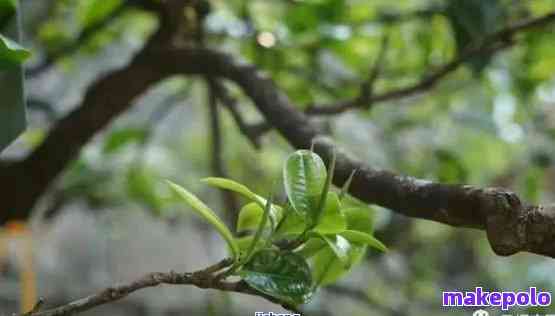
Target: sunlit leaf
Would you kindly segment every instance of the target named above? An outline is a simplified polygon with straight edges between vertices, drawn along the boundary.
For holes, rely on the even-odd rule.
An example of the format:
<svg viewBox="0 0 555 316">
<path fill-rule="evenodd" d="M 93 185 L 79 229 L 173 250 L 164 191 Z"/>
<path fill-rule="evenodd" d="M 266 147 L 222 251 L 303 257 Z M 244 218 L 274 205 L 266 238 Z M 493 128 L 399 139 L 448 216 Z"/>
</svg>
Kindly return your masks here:
<svg viewBox="0 0 555 316">
<path fill-rule="evenodd" d="M 253 288 L 263 293 L 294 305 L 301 304 L 308 302 L 312 296 L 312 278 L 310 269 L 307 263 L 303 257 L 297 254 L 290 252 L 283 252 L 276 250 L 265 249 L 257 252 L 239 273 L 242 278 L 246 282 Z"/>
<path fill-rule="evenodd" d="M 221 235 L 227 242 L 230 249 L 232 253 L 233 257 L 237 259 L 239 256 L 239 249 L 236 243 L 232 234 L 220 218 L 207 206 L 199 199 L 194 195 L 182 187 L 172 182 L 167 180 L 167 182 L 172 190 L 184 201 L 191 206 L 194 211 L 208 221 Z"/>
</svg>

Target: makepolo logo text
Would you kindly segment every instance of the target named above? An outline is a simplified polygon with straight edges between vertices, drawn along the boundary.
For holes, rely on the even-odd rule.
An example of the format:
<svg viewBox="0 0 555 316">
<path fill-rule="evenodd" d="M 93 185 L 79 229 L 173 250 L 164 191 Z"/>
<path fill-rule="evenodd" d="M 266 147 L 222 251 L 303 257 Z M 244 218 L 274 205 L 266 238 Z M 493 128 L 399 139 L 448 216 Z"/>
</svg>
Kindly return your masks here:
<svg viewBox="0 0 555 316">
<path fill-rule="evenodd" d="M 537 291 L 536 287 L 530 287 L 528 291 L 512 292 L 498 292 L 494 291 L 490 292 L 484 291 L 482 287 L 476 287 L 474 291 L 462 292 L 457 291 L 443 292 L 442 295 L 443 306 L 455 306 L 459 307 L 466 306 L 477 306 L 481 307 L 494 306 L 501 307 L 502 310 L 507 310 L 515 305 L 520 306 L 549 306 L 551 303 L 551 294 L 548 292 Z"/>
</svg>

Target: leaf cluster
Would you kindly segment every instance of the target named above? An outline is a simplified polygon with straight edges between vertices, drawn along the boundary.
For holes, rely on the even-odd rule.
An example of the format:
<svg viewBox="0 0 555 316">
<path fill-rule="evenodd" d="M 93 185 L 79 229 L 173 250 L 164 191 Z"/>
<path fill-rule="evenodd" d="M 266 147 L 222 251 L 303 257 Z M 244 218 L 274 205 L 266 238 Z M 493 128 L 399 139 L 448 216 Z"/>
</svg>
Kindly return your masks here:
<svg viewBox="0 0 555 316">
<path fill-rule="evenodd" d="M 255 193 L 244 185 L 226 178 L 208 178 L 201 180 L 214 187 L 232 191 L 241 195 L 249 201 L 240 211 L 237 222 L 237 233 L 242 237 L 236 237 L 216 214 L 199 199 L 185 189 L 174 183 L 168 181 L 169 185 L 179 198 L 191 206 L 194 211 L 214 226 L 227 243 L 234 262 L 224 276 L 237 275 L 251 287 L 260 292 L 292 305 L 303 304 L 310 300 L 317 288 L 334 282 L 347 273 L 359 262 L 369 247 L 382 251 L 386 250 L 385 246 L 373 236 L 372 218 L 370 210 L 364 206 L 350 206 L 345 196 L 350 180 L 339 193 L 330 190 L 336 158 L 333 158 L 327 169 L 322 159 L 310 150 L 298 150 L 290 155 L 286 160 L 283 167 L 283 180 L 288 201 L 282 205 L 273 202 L 272 194 L 267 199 Z"/>
</svg>

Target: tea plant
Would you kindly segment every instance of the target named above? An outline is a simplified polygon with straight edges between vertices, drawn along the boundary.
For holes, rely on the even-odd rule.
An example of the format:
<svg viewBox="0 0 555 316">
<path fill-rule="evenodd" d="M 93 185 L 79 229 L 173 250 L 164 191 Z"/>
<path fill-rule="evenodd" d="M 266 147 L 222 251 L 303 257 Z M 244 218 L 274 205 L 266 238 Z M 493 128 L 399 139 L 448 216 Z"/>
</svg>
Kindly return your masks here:
<svg viewBox="0 0 555 316">
<path fill-rule="evenodd" d="M 283 167 L 283 181 L 288 202 L 284 205 L 275 204 L 272 195 L 266 199 L 258 195 L 245 186 L 232 180 L 223 178 L 208 178 L 201 180 L 212 186 L 236 192 L 251 201 L 240 209 L 237 224 L 237 233 L 246 234 L 242 237 L 235 237 L 218 216 L 200 200 L 185 189 L 174 183 L 167 181 L 174 192 L 195 211 L 215 227 L 228 244 L 233 262 L 228 269 L 221 273 L 220 277 L 237 276 L 257 291 L 294 306 L 308 302 L 317 288 L 334 282 L 344 275 L 360 261 L 368 247 L 383 251 L 387 248 L 372 235 L 372 219 L 370 210 L 365 206 L 355 205 L 347 200 L 346 193 L 354 172 L 339 193 L 332 191 L 331 186 L 335 163 L 335 155 L 326 170 L 323 160 L 311 150 L 298 150 L 288 157 Z"/>
</svg>

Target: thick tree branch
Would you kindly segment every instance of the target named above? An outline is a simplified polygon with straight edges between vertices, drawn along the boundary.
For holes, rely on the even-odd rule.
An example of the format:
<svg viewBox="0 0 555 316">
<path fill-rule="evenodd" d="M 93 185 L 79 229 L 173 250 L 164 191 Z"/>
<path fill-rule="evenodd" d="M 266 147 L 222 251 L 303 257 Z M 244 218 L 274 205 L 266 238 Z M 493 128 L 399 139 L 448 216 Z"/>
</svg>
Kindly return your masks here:
<svg viewBox="0 0 555 316">
<path fill-rule="evenodd" d="M 221 279 L 217 272 L 229 266 L 232 262 L 227 259 L 205 269 L 190 273 L 177 273 L 172 271 L 167 273 L 156 272 L 148 274 L 132 282 L 125 284 L 107 288 L 100 292 L 72 302 L 62 306 L 48 310 L 32 312 L 24 314 L 26 316 L 58 316 L 71 315 L 86 311 L 96 307 L 122 299 L 132 293 L 145 288 L 154 287 L 165 284 L 174 285 L 192 285 L 204 289 L 214 289 L 224 291 L 240 293 L 262 297 L 285 308 L 294 312 L 298 312 L 296 308 L 288 305 L 276 299 L 256 291 L 251 288 L 244 282 L 229 282 Z"/>
<path fill-rule="evenodd" d="M 327 105 L 314 105 L 307 108 L 306 112 L 313 115 L 335 115 L 352 109 L 361 108 L 367 108 L 368 105 L 406 97 L 425 92 L 435 87 L 435 85 L 470 59 L 480 55 L 490 55 L 509 46 L 513 43 L 513 36 L 519 32 L 543 26 L 555 20 L 555 11 L 540 17 L 527 20 L 508 27 L 484 37 L 484 39 L 469 48 L 449 62 L 439 67 L 425 76 L 419 81 L 406 87 L 395 89 L 379 94 L 375 94 L 369 97 L 359 96 L 355 98 L 341 101 Z"/>
<path fill-rule="evenodd" d="M 431 220 L 455 226 L 485 229 L 493 250 L 500 255 L 510 255 L 521 251 L 525 251 L 555 257 L 555 213 L 551 208 L 524 205 L 514 193 L 498 188 L 481 188 L 465 185 L 442 184 L 399 175 L 393 172 L 373 169 L 337 148 L 338 155 L 334 183 L 340 187 L 354 168 L 358 170 L 354 177 L 350 193 L 364 201 L 388 208 L 407 216 Z M 253 101 L 265 118 L 296 148 L 309 148 L 313 139 L 317 138 L 315 150 L 325 158 L 329 158 L 335 145 L 327 139 L 319 137 L 321 133 L 309 120 L 306 115 L 299 111 L 275 85 L 272 81 L 259 72 L 252 66 L 234 62 L 232 58 L 227 55 L 208 50 L 175 49 L 160 53 L 158 60 L 164 60 L 160 67 L 186 74 L 206 74 L 225 77 L 238 84 Z"/>
<path fill-rule="evenodd" d="M 131 106 L 133 100 L 146 91 L 153 84 L 168 76 L 158 71 L 154 65 L 156 62 L 145 58 L 149 50 L 153 47 L 152 43 L 158 43 L 162 33 L 157 33 L 150 40 L 143 50 L 127 66 L 112 72 L 99 79 L 87 90 L 82 105 L 72 111 L 55 124 L 46 138 L 27 158 L 22 161 L 0 166 L 0 189 L 3 193 L 2 209 L 0 213 L 0 224 L 12 219 L 24 219 L 28 217 L 38 199 L 66 166 L 76 157 L 80 150 L 92 137 L 95 133 L 103 128 L 113 119 Z"/>
<path fill-rule="evenodd" d="M 315 150 L 327 160 L 335 146 L 328 139 L 319 137 L 322 133 L 305 115 L 297 109 L 272 81 L 251 65 L 234 61 L 230 56 L 207 49 L 161 47 L 145 50 L 127 67 L 99 81 L 87 94 L 84 104 L 66 117 L 55 127 L 41 146 L 16 169 L 8 168 L 9 171 L 17 170 L 1 183 L 8 204 L 25 207 L 8 208 L 1 215 L 1 220 L 25 217 L 37 197 L 96 131 L 103 127 L 115 116 L 128 107 L 130 101 L 143 92 L 151 84 L 166 77 L 177 74 L 210 76 L 227 78 L 239 85 L 271 125 L 296 148 L 309 148 L 313 139 L 318 138 Z M 509 255 L 522 251 L 555 257 L 555 209 L 539 206 L 528 206 L 513 193 L 497 188 L 480 188 L 464 185 L 442 184 L 399 175 L 393 172 L 373 169 L 336 148 L 338 155 L 334 183 L 341 187 L 353 169 L 358 169 L 349 192 L 364 201 L 385 207 L 407 216 L 431 220 L 455 226 L 485 229 L 492 248 L 498 255 Z M 554 17 L 553 13 L 542 18 L 521 24 L 505 32 L 511 34 L 525 26 L 540 25 Z M 24 194 L 30 188 L 39 192 L 29 196 Z M 120 93 L 113 94 L 114 88 Z"/>
</svg>

